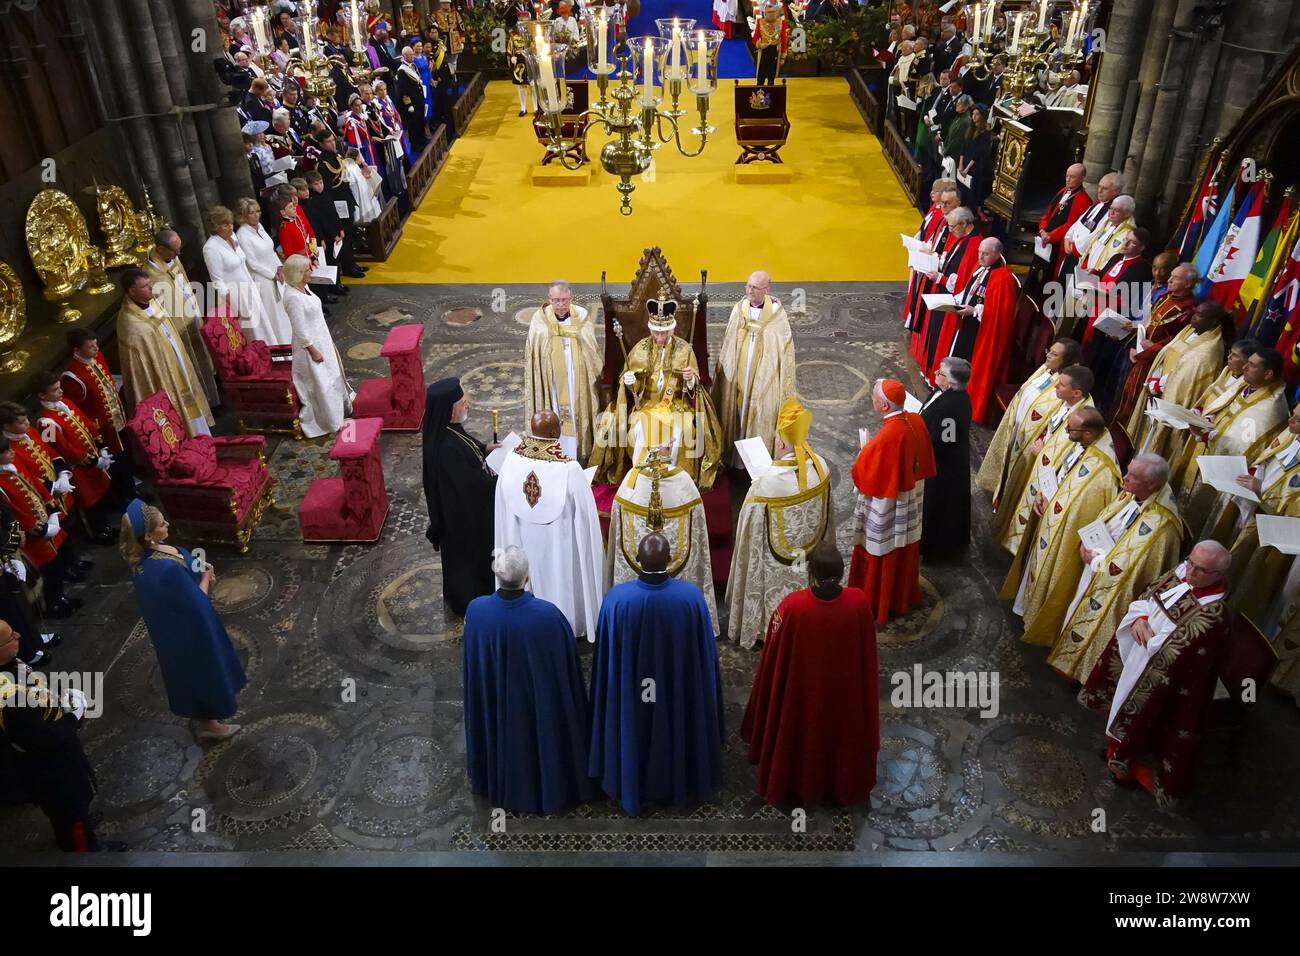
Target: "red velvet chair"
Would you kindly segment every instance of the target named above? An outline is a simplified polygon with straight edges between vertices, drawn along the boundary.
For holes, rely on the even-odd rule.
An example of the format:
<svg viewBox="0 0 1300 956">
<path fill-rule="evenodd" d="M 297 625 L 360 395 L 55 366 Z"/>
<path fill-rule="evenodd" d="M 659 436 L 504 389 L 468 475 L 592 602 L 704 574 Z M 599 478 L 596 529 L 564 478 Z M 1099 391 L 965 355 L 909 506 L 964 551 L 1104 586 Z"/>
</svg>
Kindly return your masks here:
<svg viewBox="0 0 1300 956">
<path fill-rule="evenodd" d="M 247 553 L 249 537 L 268 506 L 274 503 L 271 494 L 272 478 L 264 462 L 265 439 L 261 436 L 187 436 L 181 419 L 167 395 L 160 391 L 140 402 L 126 427 L 133 443 L 136 469 L 152 481 L 168 520 L 177 530 L 177 537 L 185 543 L 194 542 L 234 544 Z"/>
<path fill-rule="evenodd" d="M 384 430 L 411 431 L 420 429 L 425 409 L 425 382 L 420 344 L 424 328 L 422 324 L 406 324 L 391 328 L 380 354 L 389 360 L 391 376 L 374 378 L 362 382 L 353 403 L 353 414 L 356 419 L 372 417 L 382 419 Z"/>
<path fill-rule="evenodd" d="M 384 424 L 379 418 L 363 418 L 346 421 L 339 432 L 329 457 L 340 462 L 340 476 L 317 479 L 312 482 L 299 508 L 299 519 L 304 541 L 350 542 L 374 542 L 379 538 L 389 511 L 389 505 L 380 454 L 380 433 Z"/>
<path fill-rule="evenodd" d="M 236 316 L 221 308 L 210 313 L 200 331 L 212 359 L 215 371 L 238 418 L 241 432 L 246 430 L 250 422 L 261 430 L 291 432 L 297 440 L 302 438 L 299 419 L 300 403 L 291 376 L 291 346 L 274 346 L 257 339 L 247 339 Z"/>
</svg>

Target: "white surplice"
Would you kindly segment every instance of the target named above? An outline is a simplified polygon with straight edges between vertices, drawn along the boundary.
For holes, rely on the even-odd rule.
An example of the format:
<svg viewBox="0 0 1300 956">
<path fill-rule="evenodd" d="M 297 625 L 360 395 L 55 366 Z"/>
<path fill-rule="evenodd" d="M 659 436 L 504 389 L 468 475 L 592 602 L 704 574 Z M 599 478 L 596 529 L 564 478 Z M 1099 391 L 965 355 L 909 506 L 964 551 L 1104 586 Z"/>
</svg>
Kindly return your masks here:
<svg viewBox="0 0 1300 956">
<path fill-rule="evenodd" d="M 270 344 L 286 344 L 288 339 L 279 339 L 265 312 L 261 296 L 248 267 L 246 254 L 233 236 L 230 243 L 215 234 L 204 243 L 203 256 L 211 281 L 221 295 L 227 298 L 238 312 L 243 329 L 249 338 L 259 339 Z"/>
<path fill-rule="evenodd" d="M 284 302 L 292 330 L 292 377 L 301 405 L 299 420 L 304 436 L 311 438 L 336 432 L 341 427 L 355 394 L 347 382 L 340 357 L 323 314 L 321 302 L 310 290 L 301 291 L 286 284 Z M 315 362 L 307 350 L 308 345 L 314 346 L 324 358 L 322 362 Z"/>
<path fill-rule="evenodd" d="M 367 178 L 358 163 L 346 159 L 344 165 L 348 184 L 353 194 L 356 205 L 356 222 L 361 225 L 377 220 L 382 213 L 382 207 L 373 184 L 382 178 L 377 171 L 372 171 L 371 178 Z"/>
<path fill-rule="evenodd" d="M 594 643 L 598 616 L 603 594 L 603 549 L 599 518 L 591 486 L 578 461 L 530 457 L 535 448 L 557 444 L 531 437 L 505 457 L 496 485 L 495 514 L 495 548 L 514 545 L 523 549 L 529 561 L 529 589 L 538 597 L 556 605 L 570 622 L 575 634 Z"/>
<path fill-rule="evenodd" d="M 256 286 L 271 333 L 276 336 L 275 340 L 263 339 L 269 344 L 290 344 L 292 332 L 283 301 L 284 283 L 276 280 L 277 273 L 281 266 L 281 261 L 275 251 L 275 243 L 260 223 L 255 226 L 244 224 L 236 231 L 240 248 L 244 253 L 248 270 Z"/>
</svg>

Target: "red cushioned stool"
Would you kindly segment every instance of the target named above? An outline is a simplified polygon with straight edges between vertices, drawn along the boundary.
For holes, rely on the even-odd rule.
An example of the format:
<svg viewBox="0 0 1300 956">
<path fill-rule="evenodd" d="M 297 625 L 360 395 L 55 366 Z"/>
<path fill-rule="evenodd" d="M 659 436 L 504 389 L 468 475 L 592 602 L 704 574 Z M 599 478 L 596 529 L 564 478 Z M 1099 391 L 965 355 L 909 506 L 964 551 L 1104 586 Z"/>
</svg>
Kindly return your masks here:
<svg viewBox="0 0 1300 956">
<path fill-rule="evenodd" d="M 380 354 L 389 360 L 391 376 L 362 381 L 353 405 L 354 415 L 359 419 L 367 417 L 381 418 L 383 430 L 412 431 L 420 429 L 425 408 L 425 381 L 420 349 L 423 324 L 408 324 L 394 327 L 389 333 Z"/>
<path fill-rule="evenodd" d="M 380 455 L 380 433 L 384 426 L 381 419 L 373 417 L 344 421 L 329 457 L 340 462 L 340 476 L 313 480 L 299 508 L 299 519 L 304 541 L 350 542 L 373 542 L 378 540 L 389 511 L 389 505 Z"/>
</svg>

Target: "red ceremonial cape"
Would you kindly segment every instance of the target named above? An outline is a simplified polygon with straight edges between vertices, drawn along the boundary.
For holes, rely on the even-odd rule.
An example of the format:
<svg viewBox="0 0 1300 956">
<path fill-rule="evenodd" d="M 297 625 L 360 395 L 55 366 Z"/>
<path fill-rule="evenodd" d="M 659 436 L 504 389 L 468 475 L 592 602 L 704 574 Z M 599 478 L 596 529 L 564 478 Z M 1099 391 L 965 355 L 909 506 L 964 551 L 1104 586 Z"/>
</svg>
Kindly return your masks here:
<svg viewBox="0 0 1300 956">
<path fill-rule="evenodd" d="M 1081 343 L 1086 351 L 1090 346 L 1094 337 L 1094 325 L 1100 314 L 1098 308 L 1104 304 L 1109 307 L 1110 292 L 1118 283 L 1127 281 L 1126 273 L 1137 264 L 1147 262 L 1139 255 L 1124 260 L 1119 253 L 1115 255 L 1102 267 L 1097 294 L 1089 297 L 1089 314 Z M 1116 264 L 1121 267 L 1119 273 L 1112 277 L 1109 272 Z"/>
<path fill-rule="evenodd" d="M 1092 204 L 1092 200 L 1082 188 L 1073 194 L 1067 208 L 1064 221 L 1054 229 L 1049 229 L 1049 223 L 1056 211 L 1057 205 L 1065 191 L 1063 186 L 1053 197 L 1043 214 L 1038 225 L 1039 230 L 1047 230 L 1049 234 L 1049 241 L 1054 247 L 1054 253 L 1062 244 L 1066 234 L 1073 225 Z"/>
<path fill-rule="evenodd" d="M 936 348 L 932 356 L 927 354 L 924 369 L 927 380 L 932 381 L 940 361 L 950 353 L 954 339 L 961 327 L 961 317 L 954 312 L 927 313 L 926 322 L 942 321 Z M 972 232 L 965 239 L 966 244 L 959 262 L 954 285 L 957 294 L 964 290 L 971 277 L 979 267 L 979 248 L 981 237 Z M 954 243 L 963 240 L 951 239 L 948 249 Z"/>
<path fill-rule="evenodd" d="M 927 427 L 920 415 L 904 411 L 885 420 L 879 432 L 861 449 L 852 469 L 855 486 L 865 497 L 894 498 L 901 493 L 913 490 L 919 481 L 933 477 L 937 472 Z"/>
<path fill-rule="evenodd" d="M 996 404 L 993 400 L 994 389 L 1005 382 L 1009 363 L 1011 339 L 1014 333 L 1015 315 L 1020 285 L 1008 267 L 1003 266 L 992 270 L 986 286 L 982 316 L 971 360 L 972 372 L 968 388 L 971 400 L 973 421 L 987 425 L 990 415 L 996 411 Z"/>
<path fill-rule="evenodd" d="M 909 270 L 909 283 L 903 306 L 904 326 L 910 330 L 909 350 L 919 365 L 924 365 L 924 347 L 923 324 L 924 305 L 920 297 L 923 293 L 930 291 L 932 283 L 924 276 Z M 932 243 L 946 222 L 945 215 L 940 204 L 934 203 L 923 219 L 920 231 L 921 241 Z"/>
<path fill-rule="evenodd" d="M 852 805 L 867 802 L 875 783 L 879 737 L 879 684 L 876 637 L 870 603 L 860 590 L 846 587 L 833 600 L 821 600 L 809 588 L 792 593 L 783 600 L 771 618 L 741 730 L 742 738 L 749 743 L 749 761 L 758 765 L 758 793 L 776 807 L 819 804 Z"/>
<path fill-rule="evenodd" d="M 62 512 L 57 501 L 45 488 L 43 483 L 29 475 L 21 466 L 15 466 L 18 473 L 0 472 L 0 494 L 9 504 L 24 535 L 22 549 L 25 556 L 35 567 L 40 568 L 56 558 L 59 548 L 67 538 L 67 532 L 62 528 L 66 521 L 66 513 Z M 38 525 L 47 521 L 49 513 L 60 513 L 61 529 L 52 540 L 35 534 Z"/>
</svg>

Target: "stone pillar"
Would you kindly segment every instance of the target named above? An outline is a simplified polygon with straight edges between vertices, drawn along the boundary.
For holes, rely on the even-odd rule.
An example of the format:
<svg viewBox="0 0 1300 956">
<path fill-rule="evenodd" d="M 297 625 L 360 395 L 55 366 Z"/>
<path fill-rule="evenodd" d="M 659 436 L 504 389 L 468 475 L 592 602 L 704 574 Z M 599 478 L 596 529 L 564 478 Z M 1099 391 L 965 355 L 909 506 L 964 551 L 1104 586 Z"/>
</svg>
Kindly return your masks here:
<svg viewBox="0 0 1300 956">
<path fill-rule="evenodd" d="M 1275 66 L 1289 53 L 1290 44 L 1280 28 L 1290 20 L 1296 0 L 1239 0 L 1232 9 L 1231 20 L 1225 27 L 1225 43 L 1218 71 L 1220 77 L 1204 128 L 1205 138 L 1226 134 L 1253 102 L 1261 87 Z M 1253 50 L 1279 51 L 1273 55 Z"/>
<path fill-rule="evenodd" d="M 1094 183 L 1111 167 L 1129 83 L 1136 78 L 1152 4 L 1145 0 L 1116 0 L 1106 27 L 1106 45 L 1100 65 L 1100 76 L 1093 81 L 1097 89 L 1090 94 L 1094 97 L 1084 161 L 1088 169 L 1089 182 Z"/>
<path fill-rule="evenodd" d="M 1127 189 L 1131 192 L 1136 181 L 1148 140 L 1149 129 L 1163 72 L 1167 62 L 1167 52 L 1174 40 L 1170 33 L 1176 10 L 1183 5 L 1190 6 L 1190 0 L 1181 0 L 1181 3 L 1166 2 L 1157 4 L 1152 14 L 1140 63 L 1138 80 L 1140 85 L 1139 101 L 1134 118 L 1123 171 Z"/>
</svg>

